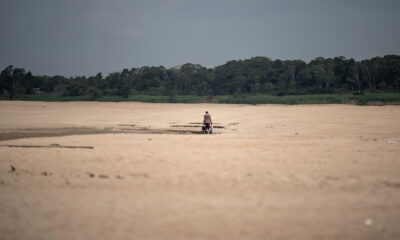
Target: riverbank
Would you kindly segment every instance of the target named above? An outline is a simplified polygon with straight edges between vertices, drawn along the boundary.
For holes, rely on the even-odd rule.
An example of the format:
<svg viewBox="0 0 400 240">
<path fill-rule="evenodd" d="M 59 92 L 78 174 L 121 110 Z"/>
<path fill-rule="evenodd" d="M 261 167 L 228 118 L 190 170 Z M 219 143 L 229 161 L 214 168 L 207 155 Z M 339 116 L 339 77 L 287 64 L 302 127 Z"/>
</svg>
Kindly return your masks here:
<svg viewBox="0 0 400 240">
<path fill-rule="evenodd" d="M 215 103 L 238 104 L 282 104 L 289 105 L 312 104 L 344 104 L 367 105 L 400 105 L 400 93 L 366 93 L 361 95 L 347 94 L 319 94 L 297 95 L 287 95 L 283 96 L 267 95 L 260 94 L 256 95 L 235 95 L 207 96 L 185 95 L 174 95 L 170 96 L 164 95 L 147 95 L 145 94 L 131 95 L 127 97 L 115 96 L 101 96 L 94 98 L 91 96 L 86 95 L 80 96 L 61 96 L 48 94 L 32 95 L 19 96 L 16 100 L 27 101 L 67 102 L 70 101 L 88 101 L 111 102 L 139 102 L 162 103 Z M 5 100 L 4 96 L 0 96 L 0 100 Z"/>
</svg>

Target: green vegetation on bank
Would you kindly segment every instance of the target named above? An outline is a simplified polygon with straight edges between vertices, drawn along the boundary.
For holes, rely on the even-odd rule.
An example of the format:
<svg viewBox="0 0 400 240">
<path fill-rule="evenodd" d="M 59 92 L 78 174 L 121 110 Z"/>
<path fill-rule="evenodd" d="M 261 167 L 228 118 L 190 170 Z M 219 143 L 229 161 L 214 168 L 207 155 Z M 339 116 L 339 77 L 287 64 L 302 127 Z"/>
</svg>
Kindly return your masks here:
<svg viewBox="0 0 400 240">
<path fill-rule="evenodd" d="M 88 95 L 78 96 L 66 96 L 44 95 L 25 95 L 27 96 L 20 97 L 19 100 L 28 101 L 44 101 L 57 102 L 80 101 L 89 101 L 112 102 L 141 102 L 164 103 L 196 103 L 203 102 L 203 97 L 199 96 L 182 95 L 176 96 L 140 95 L 131 95 L 127 97 L 117 96 L 102 96 L 95 99 Z"/>
<path fill-rule="evenodd" d="M 94 100 L 91 96 L 87 95 L 81 96 L 66 96 L 44 95 L 29 95 L 21 96 L 18 100 L 29 101 L 44 101 L 57 102 L 80 101 L 122 102 L 140 102 L 163 103 L 215 103 L 238 104 L 285 104 L 289 105 L 306 104 L 346 104 L 369 105 L 373 105 L 400 104 L 400 93 L 366 93 L 362 95 L 346 94 L 317 94 L 280 96 L 260 94 L 256 95 L 246 95 L 234 96 L 230 95 L 212 96 L 179 95 L 173 96 L 131 95 L 129 97 L 113 96 L 103 96 Z M 0 100 L 5 100 L 4 96 L 0 96 Z"/>
<path fill-rule="evenodd" d="M 79 76 L 71 77 L 34 75 L 22 68 L 6 67 L 0 74 L 0 93 L 3 99 L 55 101 L 123 101 L 192 103 L 201 102 L 259 104 L 267 103 L 286 104 L 341 103 L 369 104 L 380 103 L 386 104 L 399 102 L 400 86 L 400 55 L 387 55 L 359 61 L 343 57 L 327 58 L 319 57 L 307 63 L 301 60 L 272 60 L 266 57 L 255 57 L 243 60 L 234 60 L 213 68 L 207 68 L 197 64 L 188 63 L 181 66 L 168 69 L 162 66 L 143 67 L 127 69 L 109 74 L 104 78 L 101 72 L 93 76 Z"/>
<path fill-rule="evenodd" d="M 318 94 L 296 95 L 279 96 L 269 95 L 250 95 L 241 97 L 225 96 L 221 96 L 218 100 L 219 103 L 252 104 L 285 104 L 289 105 L 306 104 L 346 104 L 369 105 L 377 105 L 396 104 L 400 104 L 400 93 L 365 93 L 364 95 L 342 94 Z"/>
</svg>

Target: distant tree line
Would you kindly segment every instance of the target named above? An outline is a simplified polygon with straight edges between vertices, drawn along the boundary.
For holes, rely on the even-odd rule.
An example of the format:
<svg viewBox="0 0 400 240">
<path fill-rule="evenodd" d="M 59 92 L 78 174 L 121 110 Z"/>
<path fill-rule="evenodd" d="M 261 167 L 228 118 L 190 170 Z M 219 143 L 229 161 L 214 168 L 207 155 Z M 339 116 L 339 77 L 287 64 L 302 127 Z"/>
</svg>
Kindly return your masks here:
<svg viewBox="0 0 400 240">
<path fill-rule="evenodd" d="M 400 55 L 387 55 L 366 60 L 357 61 L 343 57 L 327 58 L 319 57 L 307 63 L 300 60 L 272 60 L 266 57 L 255 57 L 244 60 L 234 60 L 213 68 L 207 68 L 200 65 L 188 63 L 178 67 L 167 69 L 163 66 L 134 68 L 112 73 L 105 77 L 100 73 L 94 76 L 78 76 L 67 78 L 63 76 L 36 76 L 22 68 L 7 67 L 0 73 L 0 93 L 11 99 L 17 98 L 22 95 L 46 93 L 61 96 L 75 96 L 88 95 L 95 99 L 101 96 L 112 95 L 127 97 L 133 94 L 166 95 L 226 95 L 259 94 L 287 95 L 296 94 L 331 93 L 363 93 L 363 91 L 377 91 L 400 92 Z"/>
</svg>

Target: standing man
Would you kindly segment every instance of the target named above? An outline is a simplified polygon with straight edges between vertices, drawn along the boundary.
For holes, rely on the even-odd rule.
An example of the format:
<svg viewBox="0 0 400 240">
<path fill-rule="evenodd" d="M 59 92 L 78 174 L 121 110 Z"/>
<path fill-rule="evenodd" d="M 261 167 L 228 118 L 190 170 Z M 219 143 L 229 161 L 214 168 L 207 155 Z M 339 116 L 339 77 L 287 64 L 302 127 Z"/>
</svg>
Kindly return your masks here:
<svg viewBox="0 0 400 240">
<path fill-rule="evenodd" d="M 210 129 L 211 124 L 212 126 L 212 122 L 210 114 L 209 115 L 208 111 L 206 111 L 204 116 L 203 123 L 204 124 L 206 128 L 206 132 L 209 133 Z"/>
</svg>

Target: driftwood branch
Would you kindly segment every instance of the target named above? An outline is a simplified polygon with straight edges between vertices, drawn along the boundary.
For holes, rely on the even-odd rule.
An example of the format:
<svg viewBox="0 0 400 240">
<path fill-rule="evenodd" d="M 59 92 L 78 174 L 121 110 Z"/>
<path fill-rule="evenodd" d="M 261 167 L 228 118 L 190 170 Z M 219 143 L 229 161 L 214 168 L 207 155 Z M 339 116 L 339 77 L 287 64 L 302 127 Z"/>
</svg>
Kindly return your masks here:
<svg viewBox="0 0 400 240">
<path fill-rule="evenodd" d="M 92 146 L 65 146 L 57 144 L 52 144 L 48 145 L 0 145 L 0 147 L 12 147 L 29 148 L 62 148 L 79 149 L 94 149 L 94 147 Z"/>
</svg>

